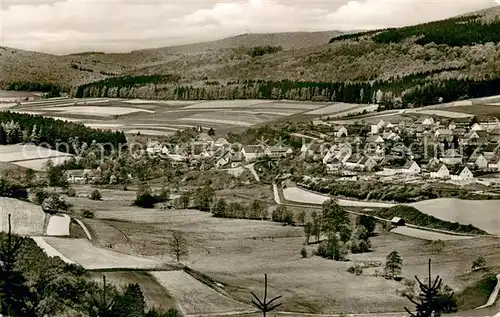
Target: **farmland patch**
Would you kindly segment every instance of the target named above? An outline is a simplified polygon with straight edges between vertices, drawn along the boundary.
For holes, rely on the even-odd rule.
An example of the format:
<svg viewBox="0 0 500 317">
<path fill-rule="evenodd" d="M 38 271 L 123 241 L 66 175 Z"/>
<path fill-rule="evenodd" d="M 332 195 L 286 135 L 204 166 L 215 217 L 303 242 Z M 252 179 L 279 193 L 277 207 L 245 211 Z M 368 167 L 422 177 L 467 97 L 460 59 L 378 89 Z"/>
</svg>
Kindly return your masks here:
<svg viewBox="0 0 500 317">
<path fill-rule="evenodd" d="M 133 256 L 94 246 L 86 239 L 73 239 L 52 237 L 43 238 L 44 240 L 62 254 L 71 260 L 79 264 L 83 267 L 89 270 L 104 269 L 153 269 L 159 266 L 160 263 L 150 259 Z"/>
<path fill-rule="evenodd" d="M 26 236 L 43 235 L 44 233 L 46 215 L 43 211 L 41 207 L 30 203 L 11 198 L 4 197 L 0 197 L 0 230 L 4 232 L 8 232 L 8 215 L 11 214 L 11 220 L 12 232 L 19 235 Z"/>
<path fill-rule="evenodd" d="M 447 234 L 431 231 L 424 230 L 405 226 L 400 226 L 391 230 L 391 232 L 407 236 L 425 240 L 429 240 L 434 241 L 439 240 L 443 241 L 450 240 L 457 240 L 470 239 L 474 237 L 463 236 Z"/>
<path fill-rule="evenodd" d="M 46 234 L 49 236 L 69 236 L 70 234 L 70 226 L 71 218 L 67 215 L 54 215 L 50 216 L 49 221 L 47 227 Z"/>
<path fill-rule="evenodd" d="M 132 113 L 141 112 L 154 113 L 154 111 L 139 108 L 125 107 L 109 106 L 111 107 L 86 106 L 72 106 L 68 107 L 58 107 L 44 108 L 45 111 L 53 111 L 58 113 L 75 114 L 81 115 L 102 116 L 108 116 L 123 115 Z"/>
<path fill-rule="evenodd" d="M 67 156 L 61 156 L 46 158 L 41 159 L 37 159 L 18 161 L 11 163 L 25 168 L 32 169 L 36 171 L 44 171 L 47 161 L 50 159 L 54 165 L 58 165 L 62 164 L 72 157 L 69 155 Z"/>
<path fill-rule="evenodd" d="M 227 108 L 237 108 L 248 107 L 254 105 L 260 104 L 271 103 L 271 100 L 218 100 L 216 101 L 210 101 L 198 103 L 186 107 L 183 109 L 196 109 Z"/>
<path fill-rule="evenodd" d="M 430 115 L 434 115 L 442 117 L 453 118 L 466 118 L 473 117 L 473 115 L 465 113 L 448 111 L 436 110 L 418 110 L 414 111 L 407 111 L 404 113 L 412 113 Z"/>
<path fill-rule="evenodd" d="M 16 162 L 18 161 L 29 160 L 47 158 L 66 157 L 71 156 L 70 154 L 61 152 L 47 148 L 34 145 L 26 144 L 25 145 L 19 144 L 12 145 L 0 145 L 0 161 L 5 162 Z"/>
<path fill-rule="evenodd" d="M 335 103 L 318 109 L 306 113 L 306 114 L 311 115 L 326 115 L 333 114 L 345 111 L 359 106 L 361 106 L 357 104 L 343 103 Z"/>
<path fill-rule="evenodd" d="M 179 270 L 180 271 L 170 271 L 152 272 L 151 274 L 157 279 L 160 284 L 168 290 L 179 303 L 184 314 L 210 314 L 223 313 L 238 312 L 242 313 L 247 312 L 254 312 L 255 310 L 250 306 L 237 301 L 223 295 L 196 279 L 187 273 Z"/>
<path fill-rule="evenodd" d="M 139 134 L 139 132 L 142 135 L 161 136 L 167 136 L 173 134 L 173 132 L 157 130 L 139 129 L 132 129 L 124 131 L 127 134 Z"/>
</svg>

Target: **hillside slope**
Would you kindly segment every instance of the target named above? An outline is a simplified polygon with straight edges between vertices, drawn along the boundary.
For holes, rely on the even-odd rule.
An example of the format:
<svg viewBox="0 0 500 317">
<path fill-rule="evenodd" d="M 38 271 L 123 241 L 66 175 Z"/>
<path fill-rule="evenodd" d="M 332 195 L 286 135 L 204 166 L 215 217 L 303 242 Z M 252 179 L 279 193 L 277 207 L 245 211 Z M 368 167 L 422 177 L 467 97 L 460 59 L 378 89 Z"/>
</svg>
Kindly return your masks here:
<svg viewBox="0 0 500 317">
<path fill-rule="evenodd" d="M 477 97 L 498 93 L 496 80 L 500 78 L 500 8 L 496 7 L 463 16 L 414 26 L 335 36 L 327 41 L 328 32 L 303 33 L 259 34 L 244 35 L 213 42 L 137 51 L 126 54 L 87 54 L 60 56 L 23 52 L 1 54 L 0 65 L 5 72 L 2 85 L 13 81 L 46 80 L 73 87 L 112 76 L 143 76 L 137 79 L 130 78 L 99 82 L 72 91 L 79 96 L 93 96 L 190 99 L 279 98 L 307 100 L 324 100 L 367 103 L 385 103 L 386 108 L 418 106 L 470 97 Z M 280 45 L 283 49 L 255 54 L 255 46 Z M 155 74 L 167 75 L 164 82 L 143 77 Z M 354 82 L 359 84 L 347 87 L 342 82 Z M 263 87 L 262 80 L 272 82 Z M 328 87 L 320 83 L 337 83 Z M 281 84 L 282 79 L 292 83 Z M 483 85 L 475 82 L 487 80 Z"/>
</svg>

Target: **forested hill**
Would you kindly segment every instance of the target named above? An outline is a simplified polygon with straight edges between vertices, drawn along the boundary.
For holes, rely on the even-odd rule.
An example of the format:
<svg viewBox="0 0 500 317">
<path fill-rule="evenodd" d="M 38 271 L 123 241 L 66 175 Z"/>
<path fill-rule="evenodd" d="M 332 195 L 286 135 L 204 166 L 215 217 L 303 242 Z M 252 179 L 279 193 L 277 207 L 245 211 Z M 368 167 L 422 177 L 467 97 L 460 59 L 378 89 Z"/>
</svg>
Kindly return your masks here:
<svg viewBox="0 0 500 317">
<path fill-rule="evenodd" d="M 2 79 L 4 86 L 10 82 L 41 81 L 44 73 L 48 73 L 46 81 L 70 88 L 73 95 L 84 96 L 197 99 L 269 98 L 309 100 L 324 100 L 358 102 L 380 102 L 387 108 L 409 107 L 499 93 L 500 63 L 500 7 L 490 9 L 459 17 L 413 26 L 337 36 L 323 44 L 292 49 L 278 45 L 237 46 L 213 47 L 187 53 L 165 49 L 135 51 L 128 54 L 85 54 L 54 57 L 46 54 L 36 55 L 26 63 L 31 65 L 36 63 L 38 57 L 45 61 L 44 66 L 33 71 L 9 71 Z M 12 70 L 14 59 L 19 67 L 25 67 L 14 57 L 18 54 L 27 57 L 28 53 L 0 52 L 0 69 L 7 58 L 9 67 L 1 69 Z M 50 72 L 44 68 L 48 65 L 58 68 Z"/>
</svg>

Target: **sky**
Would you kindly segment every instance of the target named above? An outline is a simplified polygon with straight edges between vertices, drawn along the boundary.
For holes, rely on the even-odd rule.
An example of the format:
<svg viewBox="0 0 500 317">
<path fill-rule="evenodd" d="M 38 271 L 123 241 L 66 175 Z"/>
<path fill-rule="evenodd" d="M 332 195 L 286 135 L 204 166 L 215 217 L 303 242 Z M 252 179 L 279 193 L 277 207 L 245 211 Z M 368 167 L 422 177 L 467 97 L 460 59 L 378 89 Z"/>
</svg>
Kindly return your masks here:
<svg viewBox="0 0 500 317">
<path fill-rule="evenodd" d="M 338 30 L 342 31 L 402 26 L 436 20 L 490 7 L 496 5 L 495 0 L 391 0 L 301 0 L 243 0 L 237 1 L 195 0 L 50 0 L 0 0 L 1 11 L 0 20 L 0 46 L 58 54 L 63 54 L 88 51 L 125 52 L 138 49 L 168 46 L 214 40 L 245 33 L 287 32 L 302 31 Z"/>
</svg>

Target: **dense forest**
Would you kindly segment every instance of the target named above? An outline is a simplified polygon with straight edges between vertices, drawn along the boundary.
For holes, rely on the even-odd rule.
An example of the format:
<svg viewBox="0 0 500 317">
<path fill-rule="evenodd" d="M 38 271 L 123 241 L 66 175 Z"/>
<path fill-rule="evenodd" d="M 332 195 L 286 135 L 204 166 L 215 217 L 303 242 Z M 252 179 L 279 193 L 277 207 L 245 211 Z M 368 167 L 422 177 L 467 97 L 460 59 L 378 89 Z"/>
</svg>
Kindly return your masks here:
<svg viewBox="0 0 500 317">
<path fill-rule="evenodd" d="M 84 126 L 83 124 L 53 119 L 37 115 L 23 114 L 6 111 L 7 112 L 0 112 L 0 145 L 5 144 L 15 144 L 23 142 L 30 142 L 36 144 L 47 144 L 54 148 L 60 143 L 65 143 L 71 146 L 67 149 L 61 148 L 58 150 L 74 153 L 81 144 L 85 143 L 89 146 L 94 141 L 101 144 L 108 144 L 116 149 L 118 146 L 127 144 L 126 138 L 123 132 L 116 132 L 94 129 Z"/>
<path fill-rule="evenodd" d="M 422 45 L 433 43 L 438 45 L 442 44 L 450 46 L 467 46 L 480 44 L 484 44 L 489 42 L 496 43 L 500 42 L 500 21 L 496 20 L 487 23 L 480 20 L 480 16 L 476 15 L 462 17 L 458 17 L 440 21 L 435 21 L 418 25 L 399 28 L 392 28 L 380 30 L 364 32 L 353 34 L 348 34 L 332 38 L 329 43 L 343 40 L 352 39 L 358 39 L 364 37 L 371 37 L 375 42 L 385 44 L 396 43 L 400 43 L 410 38 L 415 37 L 415 43 Z"/>
<path fill-rule="evenodd" d="M 386 80 L 350 82 L 304 82 L 285 80 L 280 81 L 244 80 L 229 82 L 225 85 L 186 86 L 169 84 L 163 85 L 145 85 L 144 76 L 137 77 L 137 81 L 132 77 L 127 77 L 126 82 L 120 79 L 100 81 L 87 84 L 78 88 L 76 97 L 108 97 L 139 98 L 153 95 L 162 99 L 198 100 L 237 99 L 272 99 L 279 100 L 284 99 L 308 101 L 331 101 L 368 104 L 377 103 L 381 105 L 381 109 L 406 108 L 416 107 L 470 98 L 474 98 L 500 94 L 500 77 L 479 80 L 466 78 L 460 79 L 439 80 L 433 77 L 443 72 L 459 70 L 464 67 L 449 67 L 438 70 L 422 72 L 402 77 L 396 77 Z"/>
<path fill-rule="evenodd" d="M 64 90 L 63 88 L 56 84 L 50 83 L 26 82 L 13 82 L 6 85 L 5 89 L 11 91 L 20 91 L 37 92 L 41 92 L 45 93 L 44 96 L 48 98 L 59 97 Z"/>
<path fill-rule="evenodd" d="M 144 297 L 138 284 L 129 284 L 122 290 L 109 285 L 92 281 L 88 272 L 79 266 L 67 264 L 57 257 L 48 257 L 31 238 L 24 238 L 0 232 L 0 264 L 2 276 L 2 281 L 0 289 L 0 313 L 6 316 L 40 317 L 45 316 L 105 316 L 168 317 L 175 317 L 179 315 L 175 309 L 164 312 L 146 307 Z"/>
</svg>

